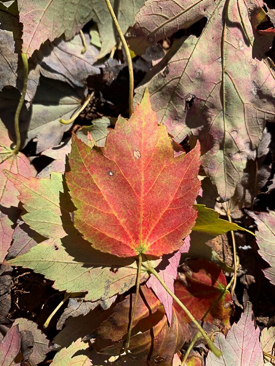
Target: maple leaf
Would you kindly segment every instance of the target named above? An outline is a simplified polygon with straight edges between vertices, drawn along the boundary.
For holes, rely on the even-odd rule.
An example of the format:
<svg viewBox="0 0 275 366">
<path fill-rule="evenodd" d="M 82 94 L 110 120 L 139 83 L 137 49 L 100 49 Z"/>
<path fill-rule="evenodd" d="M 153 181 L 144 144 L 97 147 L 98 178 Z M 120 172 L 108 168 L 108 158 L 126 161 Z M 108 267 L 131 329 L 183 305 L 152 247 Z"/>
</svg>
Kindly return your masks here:
<svg viewBox="0 0 275 366">
<path fill-rule="evenodd" d="M 98 66 L 93 66 L 97 59 L 99 52 L 97 48 L 89 44 L 90 40 L 89 36 L 86 33 L 84 36 L 87 44 L 86 51 L 84 54 L 80 52 L 83 48 L 83 42 L 79 33 L 72 40 L 66 41 L 61 37 L 52 42 L 46 42 L 39 51 L 33 55 L 38 58 L 37 62 L 41 63 L 39 69 L 42 75 L 48 78 L 66 82 L 73 87 L 77 87 L 84 88 L 85 86 L 84 81 L 87 76 L 100 73 L 100 70 Z"/>
<path fill-rule="evenodd" d="M 261 331 L 261 335 L 260 339 L 262 348 L 265 353 L 271 355 L 273 354 L 273 350 L 275 342 L 275 328 L 274 326 L 269 328 L 265 328 Z"/>
<path fill-rule="evenodd" d="M 229 293 L 226 289 L 227 283 L 226 279 L 220 267 L 214 263 L 203 259 L 190 259 L 179 273 L 179 278 L 175 283 L 175 294 L 188 309 L 192 309 L 192 315 L 197 319 L 202 319 L 206 322 L 212 323 L 219 320 L 221 329 L 228 329 L 230 325 L 230 318 L 231 310 L 230 306 L 231 297 Z M 174 304 L 174 306 L 181 315 L 182 319 L 187 323 L 191 322 L 189 318 L 179 306 L 178 304 Z M 186 286 L 182 286 L 181 282 L 182 278 Z"/>
<path fill-rule="evenodd" d="M 0 61 L 0 91 L 6 86 L 12 86 L 16 87 L 17 76 L 16 78 L 18 63 L 18 56 L 16 52 L 20 51 L 19 50 L 20 36 L 20 30 L 18 26 L 18 22 L 17 18 L 5 12 L 1 11 L 0 14 L 0 22 L 1 26 L 0 33 L 1 48 Z"/>
<path fill-rule="evenodd" d="M 165 364 L 169 365 L 174 355 L 189 338 L 187 327 L 185 323 L 181 321 L 179 314 L 173 308 L 173 314 L 171 326 L 168 326 L 167 319 L 163 309 L 159 301 L 150 289 L 146 287 L 142 287 L 139 294 L 135 316 L 133 322 L 133 327 L 131 340 L 129 349 L 132 354 L 142 360 L 151 359 L 161 361 L 165 360 Z M 96 337 L 94 345 L 96 350 L 102 353 L 112 355 L 119 354 L 127 333 L 129 314 L 129 309 L 132 299 L 132 295 L 128 295 L 123 301 L 117 304 L 109 318 L 101 324 L 95 332 Z"/>
<path fill-rule="evenodd" d="M 89 355 L 90 351 L 87 349 L 89 348 L 89 344 L 84 342 L 80 339 L 76 340 L 78 341 L 72 343 L 68 348 L 64 348 L 57 353 L 54 358 L 52 363 L 50 364 L 53 366 L 91 366 L 92 364 L 91 360 L 89 359 Z M 88 354 L 80 354 L 80 351 L 86 351 L 84 350 L 88 350 Z"/>
<path fill-rule="evenodd" d="M 100 299 L 105 300 L 120 293 L 123 293 L 135 285 L 137 269 L 136 261 L 130 260 L 125 261 L 125 258 L 120 258 L 96 251 L 86 242 L 80 237 L 70 235 L 62 242 L 58 239 L 50 239 L 33 247 L 29 252 L 13 259 L 8 262 L 9 264 L 33 269 L 35 272 L 43 274 L 47 278 L 54 281 L 53 287 L 61 291 L 72 293 L 86 292 L 85 299 L 93 302 Z M 142 276 L 142 282 L 148 278 L 148 274 L 144 273 Z"/>
<path fill-rule="evenodd" d="M 253 235 L 253 233 L 246 229 L 236 224 L 219 218 L 219 214 L 215 210 L 208 208 L 203 205 L 196 204 L 195 207 L 198 212 L 198 216 L 195 225 L 192 230 L 196 232 L 207 234 L 213 236 L 217 236 L 225 233 L 229 231 L 237 231 L 235 230 L 247 231 Z"/>
<path fill-rule="evenodd" d="M 20 237 L 20 247 L 29 246 L 30 239 L 36 239 L 40 241 L 45 238 L 50 238 L 40 243 L 34 246 L 30 251 L 9 261 L 10 264 L 30 268 L 54 281 L 54 287 L 61 291 L 74 292 L 86 292 L 86 300 L 96 301 L 100 299 L 105 300 L 119 293 L 125 292 L 135 284 L 137 265 L 135 259 L 125 259 L 102 253 L 92 248 L 89 243 L 84 240 L 74 228 L 73 223 L 70 218 L 70 213 L 74 208 L 64 187 L 62 173 L 52 173 L 51 178 L 32 178 L 28 179 L 18 174 L 6 173 L 9 179 L 20 193 L 19 197 L 27 213 L 22 216 L 23 220 L 34 230 L 43 237 L 33 235 L 27 229 Z M 142 274 L 142 280 L 147 279 L 148 273 Z"/>
<path fill-rule="evenodd" d="M 0 263 L 3 262 L 3 261 L 7 254 L 8 250 L 10 247 L 14 230 L 13 231 L 12 225 L 13 227 L 13 222 L 8 216 L 8 215 L 0 211 Z"/>
<path fill-rule="evenodd" d="M 263 366 L 263 354 L 259 339 L 260 332 L 259 328 L 255 328 L 251 303 L 248 302 L 245 310 L 237 324 L 233 324 L 226 337 L 220 333 L 216 336 L 214 344 L 220 348 L 223 354 L 223 358 L 217 358 L 211 351 L 208 355 L 206 361 L 206 366 L 229 366 L 233 365 L 240 366 Z"/>
<path fill-rule="evenodd" d="M 28 179 L 19 174 L 13 174 L 9 172 L 4 173 L 20 193 L 19 198 L 27 212 L 24 216 L 24 221 L 34 230 L 41 235 L 47 238 L 62 238 L 67 235 L 66 231 L 64 229 L 64 222 L 62 219 L 62 214 L 67 213 L 67 221 L 67 226 L 70 222 L 69 216 L 69 210 L 73 208 L 68 199 L 60 205 L 60 193 L 64 196 L 63 179 L 61 173 L 52 173 L 51 178 L 41 178 L 43 179 L 32 178 Z"/>
<path fill-rule="evenodd" d="M 275 235 L 275 211 L 271 211 L 268 213 L 263 212 L 259 213 L 248 212 L 249 216 L 250 216 L 254 219 L 258 229 L 256 233 L 256 237 L 257 243 L 259 247 L 259 253 L 264 260 L 271 266 L 268 268 L 263 270 L 266 278 L 268 278 L 272 284 L 275 284 L 275 259 L 274 255 Z"/>
<path fill-rule="evenodd" d="M 14 187 L 12 183 L 7 178 L 3 172 L 6 170 L 15 173 L 19 173 L 25 177 L 33 177 L 36 173 L 35 169 L 30 163 L 27 157 L 21 153 L 15 155 L 11 149 L 12 143 L 8 135 L 8 131 L 0 119 L 0 202 L 2 206 L 9 208 L 13 206 L 17 207 L 19 201 L 17 197 L 18 191 Z"/>
<path fill-rule="evenodd" d="M 207 9 L 205 14 L 208 20 L 201 34 L 198 38 L 194 36 L 185 37 L 175 43 L 162 61 L 149 72 L 143 83 L 149 87 L 153 109 L 157 112 L 159 122 L 165 124 L 177 141 L 182 141 L 187 135 L 198 136 L 201 144 L 202 156 L 202 164 L 206 172 L 217 187 L 222 199 L 227 200 L 231 198 L 234 193 L 237 183 L 241 180 L 248 156 L 252 150 L 256 149 L 261 139 L 266 120 L 274 121 L 275 117 L 274 96 L 275 84 L 274 75 L 268 63 L 261 60 L 263 51 L 258 48 L 260 35 L 254 35 L 245 2 L 241 1 L 229 1 L 222 0 L 216 1 L 209 6 L 209 0 L 195 2 L 191 0 L 177 3 L 181 7 L 182 17 L 175 17 L 175 21 L 181 20 L 180 28 L 190 24 L 190 20 L 195 19 L 193 12 L 199 12 L 198 16 L 202 15 L 205 3 Z M 154 32 L 161 33 L 163 25 L 168 26 L 170 21 L 165 22 L 168 5 L 155 22 L 151 22 L 150 29 Z M 147 30 L 149 13 L 151 20 L 150 3 L 162 5 L 161 1 L 150 1 L 147 8 L 148 17 L 143 17 L 145 24 L 144 28 L 141 17 L 138 24 L 140 34 L 145 29 L 144 36 L 149 35 Z M 136 97 L 137 102 L 141 99 L 144 87 L 142 87 Z"/>
<path fill-rule="evenodd" d="M 189 249 L 190 245 L 190 236 L 187 236 L 185 239 L 183 244 L 179 250 L 175 252 L 172 256 L 164 255 L 160 264 L 156 269 L 160 276 L 164 281 L 168 288 L 174 293 L 174 281 L 177 277 L 177 272 L 181 257 L 181 253 L 187 253 Z M 155 276 L 151 275 L 149 279 L 146 283 L 147 287 L 152 289 L 160 301 L 164 306 L 168 322 L 171 324 L 172 318 L 172 309 L 173 299 L 156 278 Z M 168 265 L 166 264 L 168 260 Z"/>
<path fill-rule="evenodd" d="M 14 326 L 8 330 L 7 333 L 4 338 L 0 344 L 0 365 L 2 366 L 11 365 L 20 351 L 21 341 L 20 333 L 18 327 L 19 326 Z"/>
<path fill-rule="evenodd" d="M 20 172 L 24 177 L 32 177 L 37 173 L 26 156 L 21 153 L 15 155 L 11 149 L 12 143 L 8 135 L 8 131 L 0 119 L 0 229 L 0 262 L 3 261 L 11 244 L 13 232 L 13 226 L 19 214 L 19 210 L 15 209 L 18 205 L 19 201 L 17 197 L 18 192 L 12 183 L 7 178 L 3 172 L 7 170 L 16 173 Z"/>
<path fill-rule="evenodd" d="M 182 241 L 190 232 L 195 222 L 197 214 L 192 205 L 198 193 L 200 185 L 197 175 L 200 163 L 199 158 L 199 144 L 187 155 L 181 155 L 175 158 L 170 139 L 167 134 L 165 126 L 158 126 L 156 114 L 152 111 L 148 93 L 146 92 L 142 102 L 128 121 L 120 117 L 117 122 L 115 128 L 108 134 L 105 149 L 92 149 L 77 138 L 73 137 L 72 150 L 69 159 L 71 171 L 66 174 L 66 179 L 73 202 L 77 209 L 75 213 L 75 226 L 91 244 L 96 249 L 123 257 L 134 256 L 143 253 L 148 255 L 159 256 L 170 253 L 176 250 L 182 245 Z"/>
<path fill-rule="evenodd" d="M 198 1 L 190 0 L 182 0 L 178 1 L 170 0 L 166 0 L 165 2 L 157 0 L 147 0 L 143 7 L 140 9 L 135 18 L 135 24 L 131 30 L 131 34 L 133 38 L 130 38 L 131 49 L 135 50 L 135 53 L 141 55 L 145 52 L 147 47 L 153 43 L 158 42 L 171 36 L 181 29 L 186 29 L 199 20 L 205 17 L 208 17 L 210 11 L 213 6 L 213 0 L 203 0 L 203 5 L 201 4 L 202 0 Z"/>
<path fill-rule="evenodd" d="M 171 324 L 169 325 L 162 305 L 153 292 L 145 286 L 141 286 L 141 292 L 138 298 L 136 310 L 133 321 L 133 326 L 132 335 L 129 348 L 132 354 L 142 359 L 162 360 L 166 365 L 170 365 L 174 355 L 191 336 L 191 332 L 188 326 L 190 320 L 179 306 L 174 302 L 172 308 Z M 186 277 L 186 285 L 179 281 L 175 281 L 175 292 L 179 299 L 191 309 L 197 319 L 213 323 L 219 322 L 222 329 L 229 327 L 230 313 L 230 308 L 225 305 L 231 300 L 229 292 L 225 291 L 226 281 L 225 277 L 219 267 L 212 263 L 202 260 L 198 261 L 190 261 L 190 265 L 189 269 L 193 270 L 192 276 Z M 105 354 L 118 354 L 126 338 L 128 327 L 129 311 L 133 298 L 137 295 L 127 295 L 123 301 L 117 303 L 113 309 L 111 315 L 103 322 L 94 333 L 96 337 L 95 342 L 95 348 L 99 351 Z"/>
<path fill-rule="evenodd" d="M 27 343 L 27 339 L 23 338 L 24 342 L 24 349 L 32 348 L 31 354 L 27 358 L 30 363 L 37 365 L 45 359 L 47 353 L 50 351 L 49 342 L 44 334 L 38 328 L 37 324 L 27 319 L 23 318 L 18 318 L 14 321 L 13 326 L 17 325 L 20 332 L 30 331 L 32 335 L 32 342 Z M 22 334 L 21 332 L 21 338 Z"/>
<path fill-rule="evenodd" d="M 102 39 L 102 47 L 100 57 L 102 57 L 111 50 L 117 41 L 112 22 L 111 17 L 104 1 L 90 0 L 86 0 L 81 2 L 69 1 L 52 0 L 49 4 L 41 0 L 36 0 L 35 3 L 31 0 L 19 0 L 18 3 L 20 21 L 23 25 L 23 51 L 30 56 L 43 43 L 48 39 L 52 41 L 64 33 L 66 40 L 71 39 L 86 23 L 92 19 L 97 23 Z M 138 0 L 132 1 L 130 5 L 128 0 L 121 0 L 117 16 L 123 33 L 127 31 L 128 27 L 133 23 L 135 15 L 139 8 L 143 5 L 145 0 Z M 112 6 L 115 2 L 112 0 Z"/>
</svg>

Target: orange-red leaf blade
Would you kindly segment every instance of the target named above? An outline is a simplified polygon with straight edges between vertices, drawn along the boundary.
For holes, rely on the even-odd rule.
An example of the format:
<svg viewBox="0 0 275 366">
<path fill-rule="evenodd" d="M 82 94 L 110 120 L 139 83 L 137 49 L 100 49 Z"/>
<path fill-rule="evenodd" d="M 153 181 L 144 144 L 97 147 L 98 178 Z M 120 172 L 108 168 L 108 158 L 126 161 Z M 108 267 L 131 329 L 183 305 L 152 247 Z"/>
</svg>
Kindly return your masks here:
<svg viewBox="0 0 275 366">
<path fill-rule="evenodd" d="M 92 149 L 74 136 L 69 163 L 72 170 L 67 174 L 67 181 L 73 202 L 77 208 L 75 215 L 75 225 L 87 240 L 91 242 L 94 248 L 120 256 L 135 256 L 141 253 L 157 256 L 173 252 L 182 245 L 182 241 L 190 232 L 195 222 L 197 212 L 193 207 L 193 203 L 198 193 L 200 185 L 197 175 L 200 163 L 198 145 L 187 155 L 181 155 L 175 158 L 171 140 L 168 136 L 165 126 L 158 126 L 156 114 L 152 110 L 147 92 L 142 102 L 128 121 L 122 118 L 118 120 L 115 129 L 108 134 L 105 148 L 101 150 Z"/>
</svg>

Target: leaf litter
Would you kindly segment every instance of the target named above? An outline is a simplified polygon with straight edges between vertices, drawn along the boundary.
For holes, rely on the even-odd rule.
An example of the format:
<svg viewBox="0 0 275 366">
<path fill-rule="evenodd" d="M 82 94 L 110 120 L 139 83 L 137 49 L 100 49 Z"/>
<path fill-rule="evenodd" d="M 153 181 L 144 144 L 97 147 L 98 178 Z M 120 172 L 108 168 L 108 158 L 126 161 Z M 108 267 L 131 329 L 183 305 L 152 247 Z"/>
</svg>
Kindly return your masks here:
<svg viewBox="0 0 275 366">
<path fill-rule="evenodd" d="M 144 364 L 178 365 L 196 332 L 185 314 L 143 268 L 141 275 L 141 288 L 130 346 L 131 353 L 117 359 L 126 338 L 130 310 L 133 303 L 137 270 L 136 254 L 142 253 L 145 266 L 154 266 L 168 286 L 192 312 L 210 336 L 217 333 L 215 341 L 223 351 L 223 358 L 217 361 L 211 352 L 207 354 L 203 339 L 196 343 L 196 351 L 189 356 L 187 363 L 210 364 L 263 364 L 263 360 L 272 362 L 273 330 L 274 309 L 271 298 L 274 293 L 273 253 L 274 139 L 274 105 L 273 8 L 269 1 L 256 0 L 182 1 L 142 0 L 131 5 L 122 0 L 116 10 L 124 32 L 131 26 L 127 34 L 134 61 L 135 80 L 143 80 L 136 93 L 137 109 L 129 120 L 119 116 L 114 128 L 113 118 L 120 111 L 127 117 L 122 95 L 127 93 L 127 78 L 107 65 L 109 53 L 118 40 L 105 4 L 83 3 L 74 19 L 75 4 L 69 4 L 61 13 L 62 2 L 53 1 L 48 9 L 38 1 L 29 13 L 30 2 L 18 1 L 18 9 L 8 2 L 0 3 L 1 27 L 0 116 L 6 127 L 1 125 L 1 215 L 0 252 L 2 261 L 0 301 L 1 347 L 8 362 L 61 365 Z M 23 151 L 16 155 L 11 151 L 14 143 L 13 118 L 23 81 L 19 47 L 22 26 L 23 52 L 28 52 L 30 71 L 25 105 L 20 118 Z M 229 231 L 242 230 L 237 234 L 230 234 L 237 242 L 237 287 L 240 298 L 230 297 L 227 286 L 231 277 L 233 259 L 223 261 L 221 253 L 233 252 Z M 49 349 L 46 336 L 39 330 L 63 297 L 70 300 L 45 332 L 56 345 Z M 60 125 L 60 118 L 70 120 L 94 87 L 95 94 L 85 113 L 74 124 Z M 259 344 L 259 329 L 254 327 L 250 302 L 243 312 L 231 304 L 245 304 L 245 296 L 251 299 L 257 322 L 263 328 Z M 125 60 L 119 60 L 119 44 L 114 55 L 118 70 L 125 68 Z M 215 251 L 218 247 L 209 242 L 224 237 L 218 256 Z M 97 26 L 100 41 L 91 43 L 89 33 L 94 35 Z M 141 103 L 145 86 L 149 88 L 152 112 L 148 94 Z M 199 172 L 198 139 L 200 143 L 202 168 Z M 33 289 L 43 296 L 36 296 L 34 307 L 29 303 L 34 295 Z M 243 338 L 237 344 L 232 341 L 232 333 Z M 238 357 L 242 346 L 248 357 Z M 84 38 L 78 33 L 85 23 L 93 19 L 83 28 Z M 198 171 L 203 185 L 199 192 Z M 146 154 L 150 169 L 144 169 Z M 98 121 L 86 119 L 91 116 L 101 117 Z M 56 355 L 47 352 L 60 347 Z M 148 193 L 141 190 L 150 182 Z M 249 347 L 243 343 L 250 335 Z M 159 214 L 152 232 L 150 227 Z M 179 189 L 173 191 L 177 178 Z M 58 27 L 52 28 L 55 23 L 59 15 Z M 71 134 L 74 138 L 70 154 Z M 254 230 L 257 238 L 248 235 Z M 174 192 L 174 199 L 170 198 L 169 191 Z M 198 205 L 193 206 L 198 193 Z M 84 53 L 84 39 L 88 46 Z M 63 175 L 66 166 L 66 181 Z"/>
</svg>

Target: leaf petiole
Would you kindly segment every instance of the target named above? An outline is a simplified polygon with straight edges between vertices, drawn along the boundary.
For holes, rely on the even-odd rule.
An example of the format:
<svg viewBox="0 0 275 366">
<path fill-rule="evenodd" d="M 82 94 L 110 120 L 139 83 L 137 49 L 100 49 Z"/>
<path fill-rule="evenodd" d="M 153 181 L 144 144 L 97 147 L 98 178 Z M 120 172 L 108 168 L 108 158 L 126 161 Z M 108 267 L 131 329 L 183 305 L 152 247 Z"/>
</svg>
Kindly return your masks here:
<svg viewBox="0 0 275 366">
<path fill-rule="evenodd" d="M 75 120 L 85 108 L 86 108 L 94 94 L 94 92 L 90 95 L 89 95 L 83 104 L 73 115 L 69 120 L 60 119 L 59 122 L 63 124 L 69 124 L 75 121 Z"/>
<path fill-rule="evenodd" d="M 142 254 L 140 253 L 137 260 L 138 262 L 137 274 L 136 283 L 136 292 L 133 306 L 132 311 L 130 315 L 130 319 L 127 337 L 125 344 L 125 351 L 126 349 L 126 352 L 130 345 L 130 341 L 133 323 L 133 322 L 135 315 L 137 304 L 139 294 L 140 282 L 141 273 L 142 259 Z"/>
<path fill-rule="evenodd" d="M 163 287 L 167 291 L 174 300 L 184 311 L 190 319 L 195 325 L 197 327 L 199 331 L 206 341 L 208 345 L 210 350 L 218 357 L 222 356 L 222 352 L 216 347 L 202 328 L 201 326 L 196 320 L 191 313 L 186 307 L 173 292 L 169 289 L 165 283 L 154 268 L 151 265 L 147 266 L 145 264 L 141 264 L 147 269 L 147 271 L 155 276 Z"/>
<path fill-rule="evenodd" d="M 45 322 L 43 326 L 43 328 L 47 328 L 48 327 L 50 322 L 53 317 L 57 312 L 64 304 L 70 297 L 72 295 L 69 293 L 65 293 L 63 300 L 62 300 L 49 316 Z"/>
<path fill-rule="evenodd" d="M 27 90 L 28 72 L 28 59 L 27 54 L 23 53 L 21 55 L 23 63 L 24 74 L 23 87 L 22 93 L 15 113 L 14 122 L 14 126 L 16 137 L 16 145 L 13 151 L 14 154 L 17 154 L 19 152 L 21 145 L 21 139 L 19 123 L 19 119 L 20 115 L 24 102 Z"/>
<path fill-rule="evenodd" d="M 128 67 L 129 75 L 129 116 L 131 116 L 133 112 L 134 108 L 133 107 L 133 103 L 134 83 L 134 76 L 133 71 L 132 60 L 130 52 L 126 41 L 119 24 L 111 4 L 109 0 L 105 0 L 107 6 L 116 28 L 119 36 L 124 48 L 126 55 Z"/>
</svg>

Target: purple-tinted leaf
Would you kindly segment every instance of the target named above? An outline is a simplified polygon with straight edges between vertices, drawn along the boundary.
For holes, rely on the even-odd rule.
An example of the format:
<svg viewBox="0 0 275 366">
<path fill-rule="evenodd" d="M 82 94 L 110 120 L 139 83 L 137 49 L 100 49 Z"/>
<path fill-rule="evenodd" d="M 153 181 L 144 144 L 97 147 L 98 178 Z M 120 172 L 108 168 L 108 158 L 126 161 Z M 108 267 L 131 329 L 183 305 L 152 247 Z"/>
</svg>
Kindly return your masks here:
<svg viewBox="0 0 275 366">
<path fill-rule="evenodd" d="M 0 324 L 7 324 L 10 322 L 5 320 L 10 310 L 11 304 L 11 292 L 12 278 L 10 274 L 11 274 L 11 267 L 3 265 L 1 266 L 0 267 Z M 2 338 L 0 334 L 0 342 L 3 337 Z"/>
<path fill-rule="evenodd" d="M 49 351 L 49 342 L 46 336 L 38 329 L 38 325 L 35 323 L 27 319 L 21 318 L 17 318 L 13 324 L 18 326 L 20 332 L 25 331 L 30 331 L 33 337 L 33 344 L 31 344 L 32 351 L 28 358 L 28 359 L 32 364 L 36 365 L 43 361 L 45 359 L 46 355 Z M 25 343 L 25 347 L 27 346 Z"/>
<path fill-rule="evenodd" d="M 198 137 L 202 145 L 202 164 L 207 174 L 217 187 L 221 197 L 226 200 L 233 196 L 237 183 L 241 180 L 247 159 L 250 155 L 251 151 L 256 149 L 261 139 L 266 119 L 275 121 L 275 110 L 274 99 L 275 81 L 271 70 L 267 63 L 261 60 L 262 55 L 254 45 L 254 35 L 245 3 L 240 1 L 230 2 L 220 0 L 215 2 L 208 14 L 208 21 L 199 37 L 189 36 L 177 41 L 163 59 L 161 65 L 156 65 L 149 73 L 144 82 L 148 82 L 153 108 L 157 113 L 159 122 L 164 123 L 177 141 L 181 141 L 188 135 Z M 136 100 L 140 102 L 143 87 L 136 96 Z M 199 2 L 199 6 L 203 7 L 203 2 Z M 187 20 L 189 8 L 185 15 Z M 172 59 L 170 54 L 174 53 Z"/>
<path fill-rule="evenodd" d="M 171 256 L 165 254 L 160 264 L 156 269 L 160 276 L 164 281 L 170 290 L 174 293 L 174 282 L 177 276 L 177 270 L 180 260 L 182 253 L 188 252 L 190 245 L 190 236 L 187 236 L 181 248 L 177 251 Z M 169 324 L 171 324 L 172 318 L 172 310 L 173 300 L 171 296 L 167 292 L 156 278 L 156 277 L 151 275 L 149 279 L 146 283 L 147 287 L 152 289 L 165 308 L 165 310 Z"/>
<path fill-rule="evenodd" d="M 239 218 L 243 215 L 242 208 L 251 208 L 256 197 L 267 182 L 270 176 L 271 172 L 271 163 L 266 163 L 265 161 L 266 157 L 270 150 L 269 146 L 271 141 L 271 134 L 265 130 L 262 138 L 257 149 L 251 152 L 246 165 L 243 176 L 240 182 L 237 184 L 235 193 L 229 202 L 230 211 L 232 218 Z"/>
<path fill-rule="evenodd" d="M 37 139 L 37 147 L 36 152 L 38 153 L 54 146 L 59 145 L 64 133 L 71 128 L 71 124 L 60 124 L 60 118 L 66 119 L 64 120 L 71 118 L 73 114 L 79 107 L 81 104 L 83 98 L 84 100 L 83 90 L 78 90 L 69 86 L 68 84 L 54 80 L 42 78 L 32 105 L 32 114 L 23 114 L 23 122 L 21 125 L 21 131 L 26 134 L 25 144 L 32 139 Z"/>
<path fill-rule="evenodd" d="M 8 366 L 12 365 L 14 360 L 18 354 L 20 350 L 21 342 L 20 332 L 19 331 L 18 326 L 13 326 L 13 327 L 9 329 L 5 337 L 1 343 L 0 346 L 0 366 Z"/>
<path fill-rule="evenodd" d="M 136 22 L 131 32 L 136 37 L 131 40 L 131 47 L 135 52 L 137 54 L 143 54 L 148 46 L 154 43 L 167 38 L 181 29 L 186 29 L 203 17 L 208 17 L 210 9 L 213 8 L 213 1 L 209 0 L 200 1 L 194 0 L 182 0 L 178 1 L 170 0 L 148 0 L 140 10 L 135 18 Z"/>
<path fill-rule="evenodd" d="M 8 131 L 0 119 L 0 204 L 5 207 L 18 206 L 18 191 L 15 189 L 13 184 L 6 177 L 3 172 L 6 170 L 15 173 L 19 173 L 25 177 L 30 177 L 35 176 L 36 172 L 34 168 L 30 163 L 27 157 L 21 153 L 17 154 L 14 154 L 11 149 L 12 142 L 9 137 Z"/>
<path fill-rule="evenodd" d="M 209 353 L 206 360 L 206 366 L 263 366 L 263 354 L 259 339 L 260 332 L 259 328 L 255 328 L 251 303 L 247 302 L 247 306 L 238 323 L 233 324 L 226 337 L 221 332 L 216 336 L 214 344 L 221 350 L 223 354 L 221 358 L 217 358 L 212 352 Z"/>
<path fill-rule="evenodd" d="M 40 71 L 44 77 L 66 82 L 73 87 L 79 87 L 84 88 L 85 86 L 84 81 L 88 75 L 99 74 L 100 70 L 98 66 L 94 66 L 99 53 L 98 49 L 90 44 L 89 36 L 85 34 L 86 44 L 87 42 L 87 48 L 85 53 L 81 53 L 83 46 L 83 42 L 79 34 L 69 41 L 64 41 L 61 37 L 51 43 L 47 42 L 35 55 L 38 57 L 40 65 Z"/>
<path fill-rule="evenodd" d="M 259 253 L 264 260 L 270 265 L 270 268 L 265 269 L 264 272 L 265 276 L 269 279 L 271 283 L 275 285 L 275 250 L 274 252 L 275 244 L 275 211 L 271 211 L 268 213 L 263 212 L 261 213 L 257 213 L 249 212 L 249 214 L 255 221 L 257 225 L 258 230 L 256 233 L 256 237 L 257 243 L 259 247 Z"/>
<path fill-rule="evenodd" d="M 14 229 L 13 236 L 13 240 L 6 259 L 10 259 L 23 254 L 29 251 L 32 247 L 45 240 L 45 238 L 34 231 L 27 225 L 22 221 L 20 220 L 17 224 L 16 228 Z"/>
</svg>

